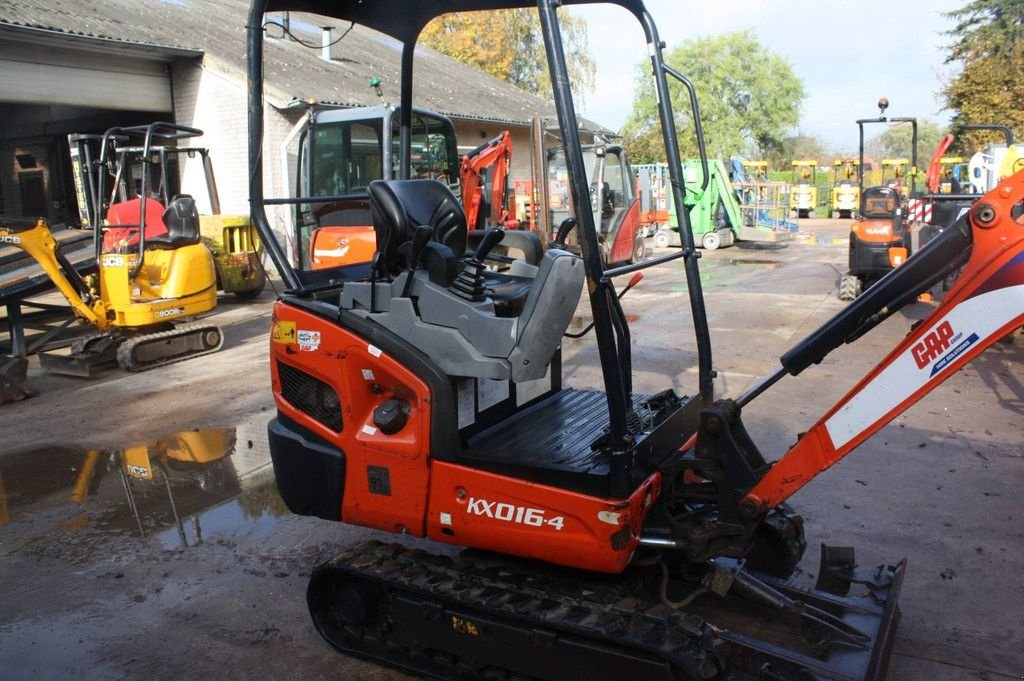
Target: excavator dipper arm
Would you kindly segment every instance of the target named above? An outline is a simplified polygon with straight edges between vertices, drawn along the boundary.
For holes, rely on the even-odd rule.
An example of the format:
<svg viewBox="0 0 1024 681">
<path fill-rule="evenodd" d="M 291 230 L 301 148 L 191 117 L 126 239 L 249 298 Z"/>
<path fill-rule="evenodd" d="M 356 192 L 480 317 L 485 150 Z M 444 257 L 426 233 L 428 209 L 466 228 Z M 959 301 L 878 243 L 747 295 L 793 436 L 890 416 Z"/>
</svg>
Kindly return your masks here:
<svg viewBox="0 0 1024 681">
<path fill-rule="evenodd" d="M 824 471 L 1002 337 L 1024 324 L 1024 170 L 1011 176 L 975 203 L 969 214 L 941 234 L 845 310 L 782 358 L 783 368 L 794 375 L 843 342 L 849 342 L 909 300 L 936 278 L 933 274 L 953 268 L 966 256 L 962 272 L 940 305 L 909 334 L 881 363 L 817 422 L 765 475 L 741 501 L 740 511 L 753 517 L 785 501 L 820 472 Z"/>
<path fill-rule="evenodd" d="M 100 330 L 104 330 L 108 325 L 101 301 L 86 301 L 89 294 L 88 287 L 74 267 L 64 257 L 47 221 L 42 218 L 28 220 L 19 218 L 0 218 L 0 244 L 11 245 L 24 251 L 34 259 L 68 301 L 77 316 Z"/>
<path fill-rule="evenodd" d="M 956 137 L 952 134 L 948 134 L 940 143 L 937 147 L 930 161 L 926 176 L 926 186 L 929 192 L 934 194 L 938 192 L 941 178 L 942 168 L 942 158 L 954 141 Z"/>
<path fill-rule="evenodd" d="M 510 212 L 504 204 L 511 153 L 511 136 L 509 131 L 505 131 L 496 137 L 468 152 L 463 156 L 460 167 L 463 201 L 469 229 L 482 228 L 481 219 L 491 218 L 492 222 L 503 222 L 506 215 Z M 481 216 L 480 211 L 484 201 L 484 171 L 492 167 L 491 197 L 488 203 L 490 215 Z"/>
</svg>

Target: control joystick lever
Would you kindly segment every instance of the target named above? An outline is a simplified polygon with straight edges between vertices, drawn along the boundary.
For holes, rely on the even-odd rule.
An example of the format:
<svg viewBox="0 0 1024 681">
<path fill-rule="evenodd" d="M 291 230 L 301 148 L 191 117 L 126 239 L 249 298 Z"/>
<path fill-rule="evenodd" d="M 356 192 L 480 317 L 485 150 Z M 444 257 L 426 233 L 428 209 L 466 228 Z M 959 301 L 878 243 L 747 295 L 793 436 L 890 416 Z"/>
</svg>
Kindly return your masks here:
<svg viewBox="0 0 1024 681">
<path fill-rule="evenodd" d="M 566 240 L 569 234 L 577 225 L 577 221 L 575 217 L 570 216 L 562 221 L 557 230 L 554 240 L 549 243 L 549 248 L 561 250 L 565 250 L 566 246 Z"/>
<path fill-rule="evenodd" d="M 414 272 L 418 265 L 424 249 L 432 237 L 434 230 L 429 226 L 423 224 L 416 228 L 408 253 L 408 258 L 407 263 L 409 271 L 402 293 L 402 297 L 408 297 L 410 292 Z"/>
<path fill-rule="evenodd" d="M 473 255 L 464 261 L 460 272 L 450 287 L 451 291 L 460 297 L 473 302 L 478 302 L 484 300 L 486 296 L 483 273 L 485 268 L 484 261 L 492 249 L 504 239 L 505 233 L 504 229 L 497 228 L 487 231 Z"/>
</svg>

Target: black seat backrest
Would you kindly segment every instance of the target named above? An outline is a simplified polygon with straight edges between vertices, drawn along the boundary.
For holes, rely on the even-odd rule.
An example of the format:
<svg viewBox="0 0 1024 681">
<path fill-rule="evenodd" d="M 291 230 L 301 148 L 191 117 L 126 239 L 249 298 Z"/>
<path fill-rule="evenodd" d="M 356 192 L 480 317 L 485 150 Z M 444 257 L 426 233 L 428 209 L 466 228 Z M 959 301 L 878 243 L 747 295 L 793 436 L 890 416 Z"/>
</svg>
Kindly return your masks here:
<svg viewBox="0 0 1024 681">
<path fill-rule="evenodd" d="M 405 268 L 407 264 L 399 249 L 405 242 L 411 241 L 417 227 L 425 224 L 435 231 L 431 240 L 449 248 L 456 259 L 462 257 L 466 249 L 467 237 L 466 216 L 459 201 L 446 185 L 434 179 L 418 179 L 414 180 L 378 180 L 371 182 L 368 188 L 372 218 L 377 240 L 377 248 L 380 255 L 379 266 L 384 273 L 395 274 Z"/>
<path fill-rule="evenodd" d="M 167 234 L 147 241 L 155 244 L 164 242 L 174 248 L 186 245 L 192 245 L 200 242 L 200 219 L 194 198 L 190 195 L 177 195 L 171 201 L 162 216 L 167 229 Z"/>
<path fill-rule="evenodd" d="M 867 188 L 862 192 L 861 201 L 861 216 L 871 219 L 889 219 L 893 218 L 896 210 L 899 206 L 900 200 L 896 190 L 889 187 L 876 186 Z"/>
</svg>

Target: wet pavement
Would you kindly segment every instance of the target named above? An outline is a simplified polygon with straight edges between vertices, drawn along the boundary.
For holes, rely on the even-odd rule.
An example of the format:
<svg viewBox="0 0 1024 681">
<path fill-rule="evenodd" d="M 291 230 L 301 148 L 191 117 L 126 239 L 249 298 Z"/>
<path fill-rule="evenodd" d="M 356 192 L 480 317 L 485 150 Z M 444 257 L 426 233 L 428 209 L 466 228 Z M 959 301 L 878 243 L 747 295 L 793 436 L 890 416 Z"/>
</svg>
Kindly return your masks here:
<svg viewBox="0 0 1024 681">
<path fill-rule="evenodd" d="M 0 524 L 11 526 L 0 545 L 0 555 L 59 540 L 85 546 L 101 535 L 156 537 L 165 548 L 189 547 L 214 538 L 234 538 L 241 528 L 257 536 L 269 533 L 276 519 L 288 512 L 274 488 L 267 450 L 236 442 L 234 429 L 196 429 L 163 436 L 116 450 L 53 448 L 16 452 L 0 458 L 0 494 L 4 501 L 0 515 Z"/>
<path fill-rule="evenodd" d="M 288 514 L 273 485 L 264 428 L 272 413 L 266 340 L 272 296 L 268 291 L 254 306 L 228 305 L 219 311 L 228 337 L 223 352 L 134 376 L 115 370 L 94 381 L 45 377 L 30 369 L 41 396 L 0 409 L 0 679 L 236 678 L 241 679 L 405 679 L 397 672 L 342 656 L 325 646 L 308 621 L 303 594 L 310 568 L 358 541 L 374 536 L 394 541 L 395 536 Z M 818 542 L 856 546 L 862 566 L 910 558 L 902 603 L 903 613 L 889 677 L 893 681 L 940 681 L 1020 678 L 1024 671 L 1024 582 L 1018 566 L 1024 545 L 1018 489 L 1024 481 L 1024 391 L 1021 368 L 1024 346 L 1000 343 L 792 499 L 807 521 L 809 547 L 799 578 L 813 579 Z M 842 307 L 834 292 L 846 254 L 842 221 L 801 221 L 821 224 L 814 237 L 779 248 L 729 248 L 702 254 L 701 268 L 709 315 L 719 395 L 735 395 L 775 367 L 781 354 Z M 931 308 L 912 304 L 853 346 L 845 346 L 800 377 L 786 379 L 743 412 L 748 429 L 767 458 L 776 458 Z M 678 266 L 649 270 L 640 285 L 622 300 L 631 318 L 636 391 L 651 392 L 672 384 L 682 393 L 695 389 L 695 355 L 688 316 L 689 302 Z M 582 388 L 600 381 L 592 335 L 565 345 L 565 382 Z M 589 311 L 580 310 L 574 329 L 589 325 Z"/>
</svg>

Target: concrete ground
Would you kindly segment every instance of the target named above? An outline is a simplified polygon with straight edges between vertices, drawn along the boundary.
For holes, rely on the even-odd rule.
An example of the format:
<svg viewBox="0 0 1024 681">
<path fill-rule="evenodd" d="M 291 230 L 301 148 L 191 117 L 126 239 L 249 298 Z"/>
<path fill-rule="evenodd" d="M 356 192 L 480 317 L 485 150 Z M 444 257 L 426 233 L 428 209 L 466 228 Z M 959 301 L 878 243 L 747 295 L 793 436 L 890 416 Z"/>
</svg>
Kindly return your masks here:
<svg viewBox="0 0 1024 681">
<path fill-rule="evenodd" d="M 314 632 L 305 610 L 304 589 L 311 566 L 375 532 L 288 514 L 274 490 L 267 460 L 265 424 L 272 414 L 266 339 L 274 294 L 269 290 L 253 304 L 223 299 L 215 318 L 225 327 L 226 346 L 217 354 L 137 375 L 112 370 L 91 381 L 41 375 L 33 363 L 29 376 L 40 396 L 0 408 L 0 677 L 7 679 L 229 678 L 238 679 L 401 679 L 403 674 L 334 653 Z M 910 559 L 901 602 L 903 613 L 888 678 L 894 681 L 1024 678 L 1024 581 L 1020 569 L 1024 532 L 1018 494 L 1024 478 L 1021 414 L 1024 410 L 1020 346 L 1000 343 L 791 499 L 806 520 L 809 548 L 802 569 L 815 572 L 819 542 L 854 545 L 862 566 Z M 720 395 L 734 395 L 777 366 L 778 356 L 842 307 L 834 292 L 845 261 L 846 221 L 808 220 L 801 227 L 811 235 L 782 248 L 737 247 L 704 253 L 701 263 Z M 931 306 L 917 303 L 798 377 L 788 377 L 744 410 L 748 430 L 768 458 L 776 458 L 885 354 Z M 636 391 L 694 390 L 695 357 L 682 269 L 675 263 L 652 270 L 623 303 L 632 317 Z M 576 387 L 600 385 L 591 339 L 565 344 L 565 380 Z"/>
</svg>

